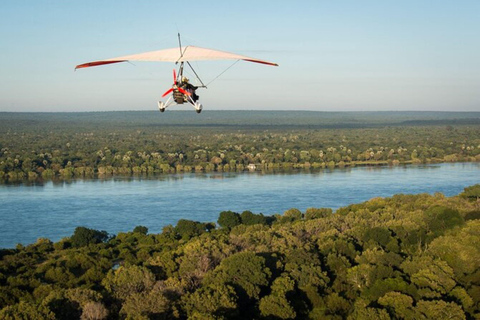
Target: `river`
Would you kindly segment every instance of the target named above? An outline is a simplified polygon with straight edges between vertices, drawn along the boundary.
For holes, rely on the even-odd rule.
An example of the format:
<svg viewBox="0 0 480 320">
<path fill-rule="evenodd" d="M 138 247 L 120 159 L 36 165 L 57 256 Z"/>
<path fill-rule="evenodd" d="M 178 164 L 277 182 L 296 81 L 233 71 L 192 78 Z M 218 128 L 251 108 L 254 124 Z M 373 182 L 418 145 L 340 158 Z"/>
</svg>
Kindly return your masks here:
<svg viewBox="0 0 480 320">
<path fill-rule="evenodd" d="M 185 174 L 159 176 L 151 179 L 136 177 L 48 182 L 39 185 L 13 184 L 0 185 L 0 248 L 12 248 L 18 243 L 27 244 L 35 242 L 37 238 L 44 237 L 57 241 L 64 237 L 72 235 L 76 226 L 83 226 L 115 233 L 132 230 L 135 226 L 144 225 L 153 233 L 161 232 L 165 225 L 174 224 L 181 218 L 199 221 L 216 221 L 220 212 L 226 210 L 241 212 L 246 210 L 267 215 L 281 213 L 290 208 L 297 208 L 303 211 L 309 207 L 326 207 L 335 209 L 354 203 L 362 202 L 374 197 L 388 197 L 398 193 L 411 194 L 440 192 L 448 196 L 456 195 L 466 187 L 480 182 L 480 163 L 445 163 L 441 164 L 389 167 L 363 167 L 282 174 L 236 173 Z"/>
</svg>

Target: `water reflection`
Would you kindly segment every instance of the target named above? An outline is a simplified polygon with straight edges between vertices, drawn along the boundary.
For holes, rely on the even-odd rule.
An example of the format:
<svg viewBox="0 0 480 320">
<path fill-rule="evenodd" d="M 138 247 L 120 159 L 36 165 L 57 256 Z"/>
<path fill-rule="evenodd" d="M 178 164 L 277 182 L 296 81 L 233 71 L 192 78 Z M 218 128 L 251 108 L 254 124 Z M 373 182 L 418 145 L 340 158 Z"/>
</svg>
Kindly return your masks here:
<svg viewBox="0 0 480 320">
<path fill-rule="evenodd" d="M 97 175 L 94 177 L 74 178 L 62 177 L 55 177 L 52 179 L 44 180 L 40 177 L 36 179 L 22 180 L 4 181 L 4 185 L 9 186 L 25 186 L 40 187 L 50 184 L 61 187 L 66 185 L 89 181 L 108 182 L 112 181 L 117 182 L 152 181 L 172 181 L 182 180 L 193 176 L 197 179 L 225 179 L 236 178 L 240 175 L 257 175 L 261 176 L 272 175 L 286 176 L 291 175 L 295 175 L 330 174 L 335 172 L 340 173 L 348 173 L 354 170 L 364 170 L 367 172 L 380 172 L 384 170 L 393 170 L 404 169 L 402 170 L 417 169 L 434 170 L 439 168 L 443 165 L 450 165 L 448 164 L 411 164 L 409 165 L 400 165 L 396 166 L 386 165 L 348 166 L 341 168 L 283 168 L 279 169 L 275 168 L 265 169 L 252 171 L 230 172 L 211 172 L 189 173 L 159 174 L 150 174 L 146 173 L 142 174 L 122 175 Z M 475 163 L 458 163 L 455 165 L 475 165 Z"/>
</svg>

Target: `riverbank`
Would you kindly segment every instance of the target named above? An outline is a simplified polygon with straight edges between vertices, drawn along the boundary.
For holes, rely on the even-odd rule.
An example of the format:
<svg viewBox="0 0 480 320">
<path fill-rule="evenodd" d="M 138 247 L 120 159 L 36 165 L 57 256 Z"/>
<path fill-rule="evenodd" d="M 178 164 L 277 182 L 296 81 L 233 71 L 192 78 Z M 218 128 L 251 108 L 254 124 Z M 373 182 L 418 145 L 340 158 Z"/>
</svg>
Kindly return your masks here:
<svg viewBox="0 0 480 320">
<path fill-rule="evenodd" d="M 480 314 L 480 286 L 476 280 L 480 264 L 480 218 L 478 204 L 480 185 L 467 188 L 458 196 L 446 197 L 442 193 L 410 195 L 399 194 L 388 198 L 377 198 L 340 208 L 334 213 L 326 208 L 290 209 L 271 218 L 248 212 L 221 211 L 216 223 L 181 220 L 157 233 L 150 233 L 147 227 L 139 225 L 129 231 L 108 236 L 106 232 L 83 227 L 76 228 L 71 235 L 57 242 L 42 238 L 27 246 L 18 245 L 15 249 L 0 250 L 0 318 L 86 318 L 94 313 L 97 319 L 114 318 L 222 318 L 226 319 L 253 318 L 338 318 L 361 319 L 433 318 L 474 319 Z"/>
<path fill-rule="evenodd" d="M 427 159 L 423 162 L 419 160 L 410 160 L 401 162 L 397 160 L 389 161 L 364 161 L 317 163 L 276 163 L 250 164 L 246 166 L 240 165 L 234 167 L 217 165 L 218 166 L 187 166 L 165 167 L 159 170 L 149 168 L 135 167 L 131 168 L 100 167 L 96 169 L 78 168 L 71 170 L 60 169 L 57 174 L 50 172 L 40 174 L 31 172 L 27 173 L 21 172 L 0 173 L 0 184 L 22 183 L 31 184 L 31 183 L 40 184 L 50 181 L 56 182 L 77 179 L 106 179 L 135 177 L 155 179 L 155 178 L 162 179 L 163 176 L 172 174 L 209 173 L 258 173 L 265 174 L 298 173 L 302 172 L 313 173 L 323 170 L 330 170 L 360 167 L 369 167 L 421 165 L 448 163 L 457 163 L 480 162 L 480 156 L 463 158 L 451 155 L 445 159 Z"/>
<path fill-rule="evenodd" d="M 0 247 L 12 247 L 19 243 L 28 244 L 43 236 L 57 241 L 73 232 L 76 226 L 80 225 L 115 233 L 128 231 L 141 223 L 157 234 L 168 224 L 175 225 L 179 219 L 189 219 L 205 222 L 215 220 L 219 210 L 233 210 L 239 212 L 246 210 L 267 215 L 284 212 L 293 206 L 304 212 L 308 207 L 326 207 L 335 210 L 342 206 L 365 201 L 374 197 L 388 197 L 398 193 L 412 194 L 441 192 L 448 196 L 455 195 L 467 186 L 478 182 L 480 163 L 443 163 L 443 164 L 363 167 L 359 166 L 340 169 L 320 169 L 281 171 L 277 173 L 247 172 L 222 172 L 167 174 L 152 176 L 145 175 L 54 180 L 12 183 L 0 185 L 0 235 Z"/>
<path fill-rule="evenodd" d="M 220 111 L 194 118 L 189 113 L 171 112 L 162 116 L 149 112 L 30 114 L 0 113 L 0 180 L 7 181 L 60 179 L 201 172 L 229 172 L 335 168 L 369 165 L 398 165 L 414 163 L 459 162 L 480 161 L 480 113 L 332 113 L 310 112 L 253 112 L 246 114 Z M 472 118 L 454 118 L 468 116 Z"/>
</svg>

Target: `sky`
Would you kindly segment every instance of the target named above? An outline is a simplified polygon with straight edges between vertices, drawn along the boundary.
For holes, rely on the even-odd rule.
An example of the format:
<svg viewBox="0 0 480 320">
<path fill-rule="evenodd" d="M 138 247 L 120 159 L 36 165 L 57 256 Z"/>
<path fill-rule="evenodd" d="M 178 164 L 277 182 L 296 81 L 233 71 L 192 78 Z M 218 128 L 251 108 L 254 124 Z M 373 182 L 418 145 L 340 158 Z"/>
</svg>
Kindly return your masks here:
<svg viewBox="0 0 480 320">
<path fill-rule="evenodd" d="M 279 68 L 242 61 L 197 62 L 192 64 L 208 88 L 197 90 L 205 110 L 247 110 L 394 111 L 411 110 L 434 111 L 480 111 L 480 1 L 407 0 L 403 1 L 368 0 L 334 1 L 249 1 L 168 1 L 17 0 L 0 2 L 0 111 L 41 112 L 69 112 L 125 110 L 155 110 L 162 94 L 172 85 L 173 62 L 146 62 L 124 63 L 74 70 L 75 66 L 82 63 L 178 46 L 177 32 L 181 34 L 183 45 L 192 45 L 232 52 L 278 63 Z M 187 105 L 175 109 L 190 110 Z"/>
</svg>

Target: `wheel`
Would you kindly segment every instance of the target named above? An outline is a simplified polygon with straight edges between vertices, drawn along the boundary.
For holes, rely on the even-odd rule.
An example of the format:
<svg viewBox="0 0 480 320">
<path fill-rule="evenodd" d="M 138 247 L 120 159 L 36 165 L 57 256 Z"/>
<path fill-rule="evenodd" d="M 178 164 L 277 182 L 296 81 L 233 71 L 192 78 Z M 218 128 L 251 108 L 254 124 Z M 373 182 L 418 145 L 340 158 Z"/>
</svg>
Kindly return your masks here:
<svg viewBox="0 0 480 320">
<path fill-rule="evenodd" d="M 164 112 L 166 108 L 165 107 L 165 103 L 161 101 L 158 101 L 158 105 L 159 111 L 163 113 Z"/>
<path fill-rule="evenodd" d="M 194 107 L 196 111 L 198 114 L 201 113 L 203 107 L 201 103 L 195 102 Z"/>
</svg>

